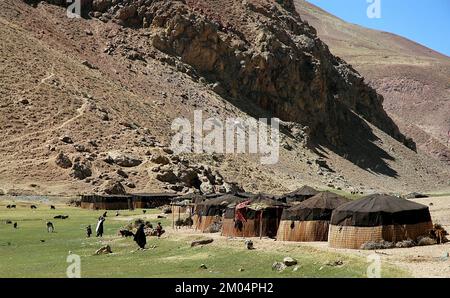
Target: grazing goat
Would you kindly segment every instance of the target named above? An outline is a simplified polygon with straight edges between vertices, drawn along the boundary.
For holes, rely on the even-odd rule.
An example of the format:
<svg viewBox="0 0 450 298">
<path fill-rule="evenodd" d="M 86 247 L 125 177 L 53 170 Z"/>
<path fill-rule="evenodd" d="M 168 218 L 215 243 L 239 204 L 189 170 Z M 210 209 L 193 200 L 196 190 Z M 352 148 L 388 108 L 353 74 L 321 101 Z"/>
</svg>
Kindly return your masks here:
<svg viewBox="0 0 450 298">
<path fill-rule="evenodd" d="M 55 218 L 53 219 L 66 219 L 70 216 L 66 215 L 58 215 L 53 217 Z"/>
<path fill-rule="evenodd" d="M 16 205 L 11 205 L 10 208 L 15 209 L 16 207 Z"/>
<path fill-rule="evenodd" d="M 33 209 L 37 209 L 37 206 L 35 205 L 31 205 L 30 208 Z"/>
<path fill-rule="evenodd" d="M 51 204 L 50 209 L 55 210 L 56 209 L 54 205 L 52 205 Z"/>
<path fill-rule="evenodd" d="M 119 230 L 119 235 L 121 235 L 123 237 L 130 237 L 134 236 L 134 233 L 132 231 L 126 230 Z"/>
</svg>

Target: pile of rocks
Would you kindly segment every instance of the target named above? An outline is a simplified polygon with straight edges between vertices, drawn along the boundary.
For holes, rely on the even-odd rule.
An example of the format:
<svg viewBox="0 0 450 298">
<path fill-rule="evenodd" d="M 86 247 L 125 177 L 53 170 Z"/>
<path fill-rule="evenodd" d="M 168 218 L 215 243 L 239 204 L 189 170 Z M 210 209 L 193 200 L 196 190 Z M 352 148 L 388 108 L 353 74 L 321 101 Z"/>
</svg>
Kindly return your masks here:
<svg viewBox="0 0 450 298">
<path fill-rule="evenodd" d="M 156 173 L 156 179 L 166 184 L 165 187 L 168 189 L 180 192 L 184 192 L 199 191 L 203 194 L 218 193 L 228 193 L 226 192 L 241 190 L 236 184 L 226 182 L 221 174 L 217 170 L 213 170 L 209 165 L 198 165 L 192 164 L 186 159 L 173 154 L 173 152 L 169 149 L 165 151 L 166 155 L 160 154 L 152 155 L 150 161 L 156 164 L 151 170 L 152 172 Z"/>
</svg>

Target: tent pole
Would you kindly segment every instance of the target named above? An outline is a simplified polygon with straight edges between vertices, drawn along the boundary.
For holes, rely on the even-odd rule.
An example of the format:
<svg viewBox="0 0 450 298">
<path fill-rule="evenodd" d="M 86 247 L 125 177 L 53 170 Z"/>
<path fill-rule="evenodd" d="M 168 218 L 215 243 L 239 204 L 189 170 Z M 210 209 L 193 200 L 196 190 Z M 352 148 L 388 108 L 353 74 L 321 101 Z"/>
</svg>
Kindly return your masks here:
<svg viewBox="0 0 450 298">
<path fill-rule="evenodd" d="M 260 214 L 260 218 L 259 227 L 260 225 L 259 234 L 261 240 L 262 238 L 262 216 L 263 212 L 262 208 Z"/>
<path fill-rule="evenodd" d="M 180 220 L 180 208 L 178 208 L 178 220 Z"/>
<path fill-rule="evenodd" d="M 175 216 L 174 213 L 174 205 L 172 202 L 171 206 L 172 204 L 172 219 L 173 217 L 172 224 L 172 228 L 175 229 L 174 221 L 175 223 L 174 216 Z"/>
</svg>

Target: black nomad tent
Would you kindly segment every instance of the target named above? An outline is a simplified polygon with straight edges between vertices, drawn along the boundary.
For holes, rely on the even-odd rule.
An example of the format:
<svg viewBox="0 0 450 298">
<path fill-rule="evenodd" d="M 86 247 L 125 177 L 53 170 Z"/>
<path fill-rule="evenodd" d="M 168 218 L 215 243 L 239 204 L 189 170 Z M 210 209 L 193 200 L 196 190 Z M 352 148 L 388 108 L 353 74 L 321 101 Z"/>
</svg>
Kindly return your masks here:
<svg viewBox="0 0 450 298">
<path fill-rule="evenodd" d="M 309 186 L 306 185 L 292 192 L 288 193 L 285 194 L 280 197 L 284 202 L 289 203 L 301 202 L 305 200 L 310 198 L 319 193 L 319 191 L 318 191 L 313 188 Z"/>
<path fill-rule="evenodd" d="M 326 191 L 318 194 L 290 208 L 284 210 L 282 215 L 280 224 L 277 235 L 277 240 L 284 241 L 327 241 L 328 235 L 329 224 L 333 210 L 339 206 L 349 202 L 350 200 L 337 194 Z"/>
<path fill-rule="evenodd" d="M 384 194 L 374 194 L 340 206 L 333 211 L 330 224 L 329 241 L 330 246 L 342 248 L 354 248 L 358 249 L 364 244 L 368 242 L 378 242 L 383 240 L 393 242 L 403 241 L 409 239 L 416 240 L 418 236 L 426 235 L 432 227 L 432 221 L 428 207 L 402 198 L 399 198 Z"/>
</svg>

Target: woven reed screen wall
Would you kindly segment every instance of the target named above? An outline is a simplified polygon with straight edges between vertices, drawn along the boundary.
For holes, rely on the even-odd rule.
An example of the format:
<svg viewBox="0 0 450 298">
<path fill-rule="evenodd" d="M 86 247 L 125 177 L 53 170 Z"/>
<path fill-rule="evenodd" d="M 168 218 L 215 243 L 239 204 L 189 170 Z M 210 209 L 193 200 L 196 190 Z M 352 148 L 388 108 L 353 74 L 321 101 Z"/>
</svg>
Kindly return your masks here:
<svg viewBox="0 0 450 298">
<path fill-rule="evenodd" d="M 204 232 L 205 232 L 208 227 L 212 224 L 217 221 L 222 221 L 221 217 L 217 216 L 196 216 L 196 221 L 194 222 L 195 226 L 196 229 L 201 231 Z"/>
<path fill-rule="evenodd" d="M 187 212 L 188 208 L 191 208 L 188 206 L 181 206 L 173 205 L 172 208 L 172 213 L 174 217 L 178 219 L 178 215 L 181 218 L 186 218 L 188 214 Z"/>
<path fill-rule="evenodd" d="M 258 237 L 259 235 L 259 219 L 257 220 L 253 219 L 249 219 L 245 222 L 243 222 L 241 231 L 240 229 L 235 228 L 235 221 L 232 219 L 227 218 L 223 220 L 222 232 L 221 234 L 222 236 L 233 237 Z M 265 232 L 263 227 L 262 235 L 265 236 Z"/>
<path fill-rule="evenodd" d="M 323 241 L 327 241 L 328 239 L 329 221 L 322 220 L 310 221 L 296 221 L 284 220 L 280 222 L 277 234 L 277 241 L 293 241 L 304 242 Z M 291 224 L 295 224 L 293 228 L 291 228 Z"/>
<path fill-rule="evenodd" d="M 416 240 L 417 237 L 428 234 L 428 232 L 432 227 L 432 221 L 423 223 L 404 225 L 393 225 L 369 227 L 343 226 L 330 225 L 330 228 L 328 240 L 330 246 L 337 248 L 346 248 L 359 249 L 365 242 L 378 242 L 382 240 L 394 242 L 410 239 Z"/>
<path fill-rule="evenodd" d="M 260 237 L 258 236 L 267 237 L 272 237 L 276 236 L 279 222 L 279 218 L 275 217 L 263 217 L 262 222 L 261 236 L 260 233 L 260 220 L 258 215 L 255 219 L 248 219 L 242 223 L 242 229 L 236 228 L 234 219 L 228 218 L 223 219 L 222 233 L 221 234 L 222 236 L 233 237 Z"/>
</svg>

